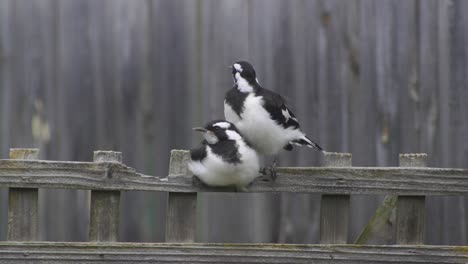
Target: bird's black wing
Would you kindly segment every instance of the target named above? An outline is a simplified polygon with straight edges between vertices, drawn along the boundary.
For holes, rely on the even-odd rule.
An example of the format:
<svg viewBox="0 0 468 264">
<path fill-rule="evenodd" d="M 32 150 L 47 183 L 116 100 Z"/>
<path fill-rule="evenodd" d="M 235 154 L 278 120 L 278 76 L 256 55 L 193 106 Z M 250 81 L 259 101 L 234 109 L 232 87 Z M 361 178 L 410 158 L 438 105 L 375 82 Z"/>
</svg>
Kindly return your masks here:
<svg viewBox="0 0 468 264">
<path fill-rule="evenodd" d="M 206 143 L 204 140 L 201 145 L 197 148 L 193 149 L 190 151 L 192 161 L 201 161 L 207 156 L 206 147 Z"/>
<path fill-rule="evenodd" d="M 264 107 L 270 114 L 271 118 L 277 122 L 277 123 L 285 128 L 299 128 L 299 124 L 297 119 L 291 110 L 288 109 L 285 104 L 285 101 L 282 96 L 267 89 L 259 87 L 256 91 L 256 96 L 262 96 L 264 100 Z"/>
<path fill-rule="evenodd" d="M 229 163 L 235 164 L 240 163 L 240 155 L 235 141 L 231 140 L 224 140 L 212 145 L 210 145 L 210 147 L 213 153 L 219 156 L 225 161 Z"/>
</svg>

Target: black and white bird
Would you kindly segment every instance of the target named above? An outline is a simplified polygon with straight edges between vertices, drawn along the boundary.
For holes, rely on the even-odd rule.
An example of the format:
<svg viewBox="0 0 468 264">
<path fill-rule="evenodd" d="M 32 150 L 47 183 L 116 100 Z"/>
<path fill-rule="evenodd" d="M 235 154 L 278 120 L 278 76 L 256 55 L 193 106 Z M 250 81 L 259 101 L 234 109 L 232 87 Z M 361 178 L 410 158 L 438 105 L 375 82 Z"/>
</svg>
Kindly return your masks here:
<svg viewBox="0 0 468 264">
<path fill-rule="evenodd" d="M 307 137 L 301 130 L 298 120 L 292 112 L 288 109 L 282 96 L 259 85 L 255 70 L 251 64 L 245 61 L 240 61 L 232 64 L 232 73 L 235 83 L 234 87 L 227 92 L 224 101 L 224 112 L 226 120 L 232 122 L 257 151 L 259 154 L 275 156 L 272 170 L 276 165 L 276 155 L 283 149 L 288 150 L 292 150 L 292 144 L 303 146 L 307 146 L 323 152 L 323 149 L 316 143 Z M 271 175 L 275 177 L 276 173 Z"/>
<path fill-rule="evenodd" d="M 204 138 L 201 146 L 195 149 L 191 150 L 191 159 L 188 165 L 189 170 L 204 183 L 210 186 L 236 186 L 238 190 L 242 190 L 258 176 L 259 170 L 259 159 L 257 153 L 241 135 L 237 129 L 232 123 L 222 120 L 217 120 L 209 123 L 203 128 L 199 127 L 193 129 L 202 133 Z"/>
</svg>

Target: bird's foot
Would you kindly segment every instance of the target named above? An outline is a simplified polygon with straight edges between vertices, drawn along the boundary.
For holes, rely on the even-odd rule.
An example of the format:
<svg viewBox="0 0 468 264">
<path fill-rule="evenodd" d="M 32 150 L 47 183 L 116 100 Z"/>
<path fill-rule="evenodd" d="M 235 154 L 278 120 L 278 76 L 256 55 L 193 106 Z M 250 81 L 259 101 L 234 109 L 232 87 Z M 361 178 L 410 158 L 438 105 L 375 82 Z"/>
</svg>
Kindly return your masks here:
<svg viewBox="0 0 468 264">
<path fill-rule="evenodd" d="M 276 182 L 275 181 L 277 177 L 276 162 L 272 164 L 272 165 L 264 167 L 260 169 L 260 173 L 263 175 L 269 176 L 272 182 Z"/>
</svg>

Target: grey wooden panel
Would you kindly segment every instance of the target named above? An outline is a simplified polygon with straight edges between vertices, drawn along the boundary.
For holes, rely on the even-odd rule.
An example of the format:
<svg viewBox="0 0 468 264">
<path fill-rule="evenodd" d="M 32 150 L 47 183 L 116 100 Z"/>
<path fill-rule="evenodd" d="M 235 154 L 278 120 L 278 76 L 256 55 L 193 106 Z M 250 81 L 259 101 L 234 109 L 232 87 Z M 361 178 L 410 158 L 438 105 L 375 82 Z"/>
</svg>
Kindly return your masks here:
<svg viewBox="0 0 468 264">
<path fill-rule="evenodd" d="M 9 188 L 8 205 L 8 222 L 7 239 L 14 241 L 34 241 L 38 240 L 38 217 L 38 188 Z M 10 159 L 35 160 L 39 158 L 39 149 L 10 149 Z"/>
<path fill-rule="evenodd" d="M 350 195 L 334 195 L 324 194 L 321 198 L 320 223 L 320 244 L 346 244 L 348 240 L 348 234 L 350 206 Z M 352 167 L 352 155 L 348 153 L 332 153 L 328 152 L 325 155 L 324 165 L 328 167 Z"/>
<path fill-rule="evenodd" d="M 90 196 L 90 214 L 89 237 L 89 241 L 103 241 L 107 242 L 118 241 L 119 237 L 120 209 L 120 191 L 106 191 L 92 190 Z M 109 162 L 122 163 L 122 152 L 104 151 L 94 151 L 93 162 Z M 112 167 L 110 167 L 107 172 L 108 177 L 112 177 Z"/>
<path fill-rule="evenodd" d="M 112 243 L 108 244 L 52 242 L 28 243 L 8 243 L 2 242 L 0 246 L 0 260 L 4 263 L 35 263 L 39 261 L 43 263 L 93 263 L 97 262 L 126 263 L 132 262 L 147 263 L 208 263 L 296 263 L 382 263 L 466 263 L 468 259 L 465 247 L 447 246 L 383 246 L 325 245 L 268 244 L 178 244 L 138 243 Z"/>
<path fill-rule="evenodd" d="M 93 11 L 94 24 L 100 27 L 90 27 L 96 38 L 93 57 L 98 57 L 97 65 L 95 76 L 101 77 L 100 83 L 96 78 L 96 89 L 99 93 L 98 103 L 101 107 L 99 111 L 106 126 L 97 126 L 106 144 L 97 147 L 107 149 L 116 149 L 124 153 L 124 162 L 147 174 L 161 173 L 166 171 L 167 164 L 158 162 L 167 158 L 168 154 L 160 150 L 154 141 L 161 136 L 156 134 L 158 130 L 154 129 L 160 120 L 154 118 L 155 108 L 148 102 L 152 100 L 155 106 L 168 99 L 161 96 L 153 98 L 153 94 L 157 94 L 160 86 L 155 84 L 153 76 L 159 74 L 153 63 L 153 51 L 158 49 L 153 46 L 153 5 L 152 1 L 138 0 L 136 1 L 106 1 L 101 4 L 102 10 Z M 136 192 L 122 192 L 121 197 L 121 241 L 163 241 L 164 233 L 161 227 L 165 221 L 159 215 L 163 214 L 165 206 L 165 195 L 160 193 Z"/>
<path fill-rule="evenodd" d="M 196 224 L 197 214 L 197 193 L 184 193 L 168 192 L 168 202 L 166 216 L 165 241 L 168 242 L 182 242 L 187 243 L 195 241 L 197 222 Z M 190 159 L 190 154 L 188 151 L 180 150 L 172 150 L 169 168 L 169 180 L 173 175 L 182 174 L 188 174 L 188 169 L 187 163 Z"/>
<path fill-rule="evenodd" d="M 399 244 L 412 244 L 403 242 L 403 238 L 408 238 L 409 233 L 416 233 L 421 239 L 420 241 L 411 237 L 410 241 L 421 242 L 424 235 L 424 213 L 421 220 L 418 215 L 414 216 L 413 210 L 424 212 L 425 208 L 424 197 L 409 196 L 405 197 L 393 195 L 388 195 L 376 211 L 356 240 L 356 244 L 381 245 L 395 244 L 397 239 L 397 229 L 399 234 Z M 399 163 L 401 167 L 425 167 L 427 163 L 427 154 L 400 154 Z M 418 223 L 413 225 L 411 223 Z"/>
<path fill-rule="evenodd" d="M 396 244 L 409 244 L 413 245 L 418 244 L 424 244 L 425 236 L 425 200 L 426 202 L 425 196 L 398 196 L 396 207 Z M 400 154 L 400 167 L 423 167 L 427 166 L 427 154 L 420 153 L 422 154 Z"/>
<path fill-rule="evenodd" d="M 424 244 L 425 212 L 425 196 L 398 196 L 397 207 L 396 206 L 397 214 L 396 212 L 397 219 L 396 226 L 397 224 L 396 242 L 399 244 L 406 244 L 411 245 Z"/>
<path fill-rule="evenodd" d="M 375 88 L 377 84 L 376 45 L 376 1 L 368 0 L 360 0 L 357 12 L 359 15 L 356 27 L 359 35 L 358 43 L 354 45 L 354 51 L 351 59 L 358 85 L 354 84 L 350 94 L 350 110 L 352 114 L 349 121 L 350 129 L 350 148 L 349 152 L 353 154 L 353 162 L 354 166 L 377 166 L 377 148 L 376 146 L 378 138 L 377 134 L 378 130 L 377 117 L 377 93 Z M 373 213 L 370 208 L 378 206 L 378 201 L 377 197 L 351 195 L 351 211 L 350 220 L 351 237 L 357 237 L 358 233 L 364 226 Z"/>
<path fill-rule="evenodd" d="M 450 125 L 451 129 L 451 134 L 449 137 L 452 141 L 450 145 L 453 146 L 454 154 L 453 161 L 456 165 L 464 168 L 468 166 L 466 162 L 468 155 L 468 145 L 466 141 L 466 136 L 468 132 L 468 123 L 461 120 L 466 120 L 464 115 L 468 110 L 466 103 L 468 98 L 468 84 L 467 80 L 468 58 L 468 49 L 467 26 L 468 20 L 466 13 L 468 10 L 468 5 L 465 1 L 447 2 L 438 4 L 444 6 L 438 10 L 447 9 L 448 17 L 452 15 L 453 19 L 448 23 L 452 40 L 451 45 L 451 73 L 451 91 L 450 100 L 448 104 L 451 109 L 450 115 L 451 119 Z M 447 202 L 452 208 L 445 209 L 447 213 L 457 212 L 458 217 L 452 217 L 448 219 L 454 222 L 449 222 L 449 229 L 446 233 L 456 233 L 452 236 L 449 235 L 449 244 L 467 244 L 468 238 L 468 197 L 458 197 Z M 452 224 L 460 226 L 459 232 L 453 228 Z M 442 28 L 439 28 L 440 41 L 442 41 Z M 445 89 L 444 92 L 449 92 Z"/>
<path fill-rule="evenodd" d="M 376 18 L 376 75 L 376 90 L 377 116 L 376 151 L 376 165 L 381 166 L 396 166 L 398 163 L 398 144 L 400 136 L 399 131 L 399 116 L 400 118 L 398 95 L 399 89 L 395 82 L 395 78 L 391 77 L 395 75 L 396 67 L 394 67 L 394 56 L 396 48 L 392 39 L 396 39 L 396 16 L 395 8 L 399 3 L 392 1 L 379 1 L 375 2 Z"/>
<path fill-rule="evenodd" d="M 200 29 L 198 37 L 200 42 L 200 60 L 195 67 L 199 67 L 200 75 L 199 106 L 204 106 L 200 109 L 202 114 L 200 119 L 201 123 L 218 118 L 224 118 L 223 103 L 225 93 L 234 85 L 231 73 L 228 67 L 234 62 L 240 60 L 247 60 L 255 63 L 251 58 L 252 54 L 249 33 L 249 25 L 251 25 L 249 14 L 250 2 L 245 0 L 240 1 L 218 0 L 205 0 L 199 2 L 199 22 Z M 274 218 L 268 216 L 273 210 L 273 202 L 268 195 L 260 194 L 254 194 L 246 196 L 223 194 L 200 195 L 199 203 L 200 213 L 198 221 L 201 234 L 200 241 L 227 242 L 266 242 L 273 241 L 272 230 L 277 229 L 272 224 Z M 197 141 L 201 140 L 198 135 Z M 211 217 L 216 214 L 216 218 Z"/>
<path fill-rule="evenodd" d="M 467 5 L 462 1 L 437 1 L 431 5 L 427 3 L 422 10 L 428 13 L 429 8 L 437 9 L 437 29 L 429 31 L 431 37 L 436 39 L 436 43 L 430 46 L 422 44 L 427 49 L 432 48 L 437 50 L 436 65 L 425 67 L 431 69 L 436 68 L 436 75 L 437 87 L 433 87 L 433 102 L 435 106 L 434 134 L 434 152 L 445 153 L 450 149 L 450 155 L 441 155 L 440 159 L 432 160 L 433 164 L 441 166 L 452 166 L 456 164 L 461 167 L 466 167 L 466 145 L 465 140 L 466 122 L 461 122 L 463 113 L 465 112 L 466 86 L 466 33 L 466 15 Z M 466 209 L 467 204 L 466 197 L 428 198 L 436 207 L 430 207 L 428 213 L 433 215 L 429 219 L 434 221 L 433 225 L 447 227 L 439 232 L 428 232 L 428 241 L 433 237 L 442 241 L 447 244 L 463 244 L 466 239 Z M 453 226 L 459 226 L 456 232 Z M 453 236 L 448 234 L 454 232 Z M 428 19 L 427 15 L 423 18 Z"/>
<path fill-rule="evenodd" d="M 96 109 L 92 99 L 93 95 L 90 55 L 90 51 L 88 33 L 90 1 L 52 1 L 44 7 L 52 11 L 51 15 L 54 38 L 52 58 L 54 74 L 49 77 L 55 89 L 50 89 L 48 93 L 53 103 L 46 112 L 51 114 L 52 132 L 55 147 L 48 156 L 62 160 L 91 160 L 94 141 L 94 114 Z M 86 192 L 80 191 L 68 191 L 59 190 L 45 192 L 41 201 L 46 201 L 42 209 L 44 225 L 44 240 L 86 240 L 87 234 L 87 219 L 79 216 L 85 215 L 86 201 Z"/>
<path fill-rule="evenodd" d="M 46 0 L 32 1 L 19 1 L 3 1 L 1 9 L 0 50 L 0 88 L 1 92 L 0 98 L 2 107 L 0 121 L 1 136 L 0 141 L 1 152 L 5 158 L 8 152 L 8 148 L 12 146 L 21 147 L 41 147 L 43 157 L 47 154 L 51 133 L 49 117 L 47 112 L 48 106 L 54 100 L 49 97 L 47 91 L 52 85 L 51 76 L 54 70 L 51 58 L 54 46 L 49 44 L 54 40 L 51 15 L 53 10 L 48 8 L 51 1 Z"/>
<path fill-rule="evenodd" d="M 377 209 L 375 213 L 361 232 L 355 241 L 355 244 L 374 245 L 388 245 L 395 244 L 395 240 L 396 228 L 395 224 L 396 220 L 396 208 L 398 196 L 394 195 L 389 195 L 385 197 L 385 198 Z"/>
<path fill-rule="evenodd" d="M 8 144 L 9 136 L 9 130 L 6 128 L 8 115 L 10 114 L 9 107 L 9 100 L 5 100 L 7 94 L 6 90 L 11 89 L 11 79 L 8 64 L 5 63 L 11 55 L 10 42 L 8 36 L 11 36 L 11 23 L 10 0 L 0 0 L 0 111 L 0 129 L 2 132 L 0 135 L 0 152 L 2 157 L 7 157 L 7 147 L 3 147 Z M 8 199 L 8 192 L 6 188 L 0 188 L 0 240 L 6 240 L 7 232 L 7 221 Z"/>
<path fill-rule="evenodd" d="M 438 91 L 439 74 L 438 59 L 438 38 L 437 34 L 438 20 L 433 18 L 437 16 L 437 1 L 423 1 L 418 3 L 419 19 L 417 25 L 419 33 L 419 78 L 420 82 L 419 97 L 420 104 L 417 113 L 417 121 L 419 133 L 418 140 L 420 148 L 420 152 L 428 153 L 429 156 L 428 165 L 439 163 L 438 158 L 430 153 L 438 153 L 441 145 L 437 144 L 439 136 L 437 134 L 441 127 L 437 126 L 437 119 L 439 108 L 439 99 L 443 98 L 443 93 L 439 98 Z M 430 208 L 429 212 L 432 218 L 432 223 L 427 223 L 432 227 L 428 233 L 429 237 L 427 242 L 430 243 L 432 237 L 444 244 L 448 242 L 444 235 L 444 227 L 448 224 L 447 219 L 452 216 L 444 210 L 448 205 L 446 196 L 434 199 L 429 199 L 428 202 Z M 440 161 L 444 161 L 445 157 L 441 154 Z"/>
<path fill-rule="evenodd" d="M 302 3 L 298 1 L 274 1 L 258 0 L 248 2 L 247 19 L 248 23 L 246 40 L 248 49 L 246 60 L 252 63 L 256 70 L 257 78 L 260 84 L 266 88 L 281 93 L 288 103 L 291 109 L 296 115 L 301 114 L 296 112 L 299 103 L 295 99 L 295 91 L 303 90 L 303 83 L 298 84 L 301 72 L 293 62 L 303 63 L 291 60 L 294 52 L 292 48 L 293 44 L 303 45 L 303 35 L 298 34 L 302 30 L 300 25 L 295 26 L 293 13 L 298 17 L 303 15 L 296 13 L 295 6 Z M 291 234 L 297 226 L 292 223 L 295 218 L 293 210 L 294 198 L 299 197 L 304 201 L 306 196 L 287 195 L 281 194 L 275 197 L 269 196 L 264 196 L 264 209 L 257 214 L 250 212 L 254 217 L 263 218 L 255 229 L 265 234 L 268 238 L 260 241 L 265 242 L 272 241 L 290 241 Z M 296 155 L 296 151 L 279 154 L 279 164 L 290 164 Z M 262 160 L 265 166 L 272 161 L 272 157 L 266 157 Z M 292 40 L 293 36 L 298 38 L 297 42 Z"/>
<path fill-rule="evenodd" d="M 188 129 L 214 117 L 222 106 L 218 99 L 231 84 L 230 74 L 224 75 L 224 64 L 237 57 L 246 57 L 257 65 L 261 83 L 270 88 L 277 89 L 289 97 L 305 131 L 320 142 L 327 136 L 334 151 L 352 151 L 357 166 L 394 165 L 396 156 L 388 154 L 389 163 L 377 164 L 377 146 L 384 121 L 379 116 L 391 116 L 401 127 L 391 126 L 390 140 L 396 132 L 400 139 L 379 146 L 383 155 L 398 149 L 402 152 L 427 152 L 431 155 L 430 165 L 441 167 L 466 167 L 468 123 L 462 114 L 467 112 L 466 65 L 466 20 L 467 4 L 462 0 L 384 2 L 366 1 L 247 1 L 238 3 L 201 1 L 104 1 L 0 0 L 0 103 L 0 149 L 6 158 L 8 147 L 36 145 L 41 148 L 43 157 L 62 160 L 91 160 L 91 150 L 102 148 L 122 150 L 128 159 L 124 162 L 147 174 L 166 175 L 170 148 L 187 148 L 201 140 Z M 145 213 L 123 213 L 123 238 L 130 240 L 162 240 L 165 231 L 154 227 L 163 225 L 164 196 L 127 193 L 123 195 L 123 208 Z M 428 221 L 432 227 L 427 243 L 467 244 L 466 197 L 446 198 L 428 197 Z M 316 220 L 317 200 L 303 195 L 274 197 L 264 209 L 255 211 L 259 217 L 269 211 L 286 217 L 269 216 L 273 224 L 260 226 L 267 233 L 289 225 L 288 241 L 304 241 L 305 233 L 317 229 L 317 223 L 303 222 L 296 215 L 299 210 Z M 66 191 L 40 190 L 40 200 L 46 202 L 40 217 L 46 219 L 44 239 L 60 239 L 68 237 L 55 216 L 69 206 L 81 209 L 71 210 L 75 216 L 86 208 L 86 194 L 71 195 Z M 356 234 L 371 215 L 376 197 L 352 197 L 351 233 Z M 316 165 L 320 156 L 306 148 L 282 155 L 283 165 Z M 50 141 L 31 131 L 33 117 L 50 130 Z M 85 240 L 86 222 L 65 222 L 80 227 L 73 231 L 73 240 Z M 223 220 L 237 219 L 244 207 L 240 205 L 226 216 Z M 234 205 L 238 203 L 234 196 L 212 210 L 222 210 L 225 204 Z M 319 84 L 334 84 L 330 90 L 317 90 Z M 377 76 L 377 69 L 390 66 L 387 74 Z M 391 112 L 396 95 L 398 100 L 398 114 Z M 283 203 L 281 211 L 274 211 L 275 203 Z M 377 48 L 391 52 L 377 53 Z M 330 95 L 338 92 L 339 100 Z M 42 109 L 34 102 L 42 101 Z M 328 58 L 323 65 L 317 62 Z M 341 132 L 329 128 L 342 128 Z M 176 99 L 182 97 L 183 105 Z M 146 228 L 152 232 L 142 232 Z"/>
</svg>

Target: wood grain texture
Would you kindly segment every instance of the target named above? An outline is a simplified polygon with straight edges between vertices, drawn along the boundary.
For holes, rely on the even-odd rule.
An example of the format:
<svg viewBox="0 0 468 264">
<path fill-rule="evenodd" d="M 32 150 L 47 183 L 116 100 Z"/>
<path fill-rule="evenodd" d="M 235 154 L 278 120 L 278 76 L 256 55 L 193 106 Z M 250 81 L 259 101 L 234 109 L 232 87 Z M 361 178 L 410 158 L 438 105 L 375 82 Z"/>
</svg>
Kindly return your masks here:
<svg viewBox="0 0 468 264">
<path fill-rule="evenodd" d="M 197 193 L 187 193 L 169 192 L 168 197 L 168 201 L 166 217 L 166 221 L 165 238 L 166 242 L 184 242 L 186 243 L 195 241 L 196 228 L 197 200 Z M 177 173 L 181 173 L 188 174 L 188 168 L 187 163 L 190 158 L 190 152 L 183 150 L 172 150 L 170 160 L 168 181 L 173 177 L 178 177 L 170 175 L 177 175 Z"/>
<path fill-rule="evenodd" d="M 415 219 L 418 215 L 415 216 L 412 210 L 416 208 L 417 211 L 424 210 L 424 203 L 422 203 L 422 208 L 417 207 L 421 205 L 419 201 L 420 199 L 416 197 L 414 203 L 410 202 L 413 200 L 409 195 L 406 199 L 403 195 L 401 200 L 397 195 L 387 195 L 372 218 L 369 221 L 359 236 L 356 240 L 355 244 L 378 245 L 382 245 L 395 244 L 397 241 L 397 232 L 400 232 L 400 243 L 407 244 L 402 241 L 410 235 L 418 234 L 418 236 L 424 233 L 424 229 L 420 230 L 425 225 L 419 226 L 419 225 L 424 219 Z M 423 153 L 418 154 L 399 154 L 399 161 L 400 167 L 425 167 L 427 163 L 427 154 Z M 400 214 L 400 218 L 397 218 L 397 214 L 398 210 L 402 210 Z M 414 237 L 410 241 L 417 241 Z M 414 228 L 418 230 L 411 230 Z"/>
<path fill-rule="evenodd" d="M 201 139 L 189 129 L 213 118 L 222 118 L 222 93 L 232 85 L 232 77 L 225 69 L 233 59 L 247 59 L 255 64 L 261 84 L 282 93 L 301 122 L 301 128 L 330 151 L 353 152 L 355 166 L 397 166 L 397 153 L 428 152 L 430 167 L 468 168 L 468 120 L 463 113 L 468 113 L 467 49 L 468 5 L 466 0 L 417 0 L 395 1 L 355 0 L 257 0 L 253 1 L 173 0 L 101 0 L 0 0 L 0 152 L 7 158 L 9 146 L 39 146 L 44 158 L 52 160 L 90 160 L 93 149 L 116 149 L 126 154 L 124 163 L 148 175 L 167 175 L 169 149 L 194 147 Z M 275 241 L 277 229 L 284 242 L 318 242 L 320 195 L 286 194 L 280 196 L 209 194 L 203 202 L 204 241 Z M 49 240 L 87 240 L 87 219 L 79 217 L 87 214 L 86 192 L 47 189 L 39 191 L 42 238 Z M 122 239 L 126 241 L 163 241 L 167 194 L 155 192 L 122 192 Z M 468 244 L 467 196 L 449 197 L 427 197 L 428 243 Z M 381 199 L 376 196 L 351 196 L 351 236 L 358 235 Z M 281 156 L 282 166 L 315 166 L 321 155 L 305 148 L 298 148 Z M 32 119 L 41 121 L 39 127 L 49 128 L 50 141 L 33 131 Z M 7 192 L 0 189 L 0 215 L 7 215 Z M 244 229 L 252 216 L 256 220 L 249 230 Z M 6 228 L 0 229 L 0 238 L 6 239 Z M 218 220 L 210 220 L 213 211 L 218 213 Z M 6 227 L 6 216 L 0 225 Z"/>
<path fill-rule="evenodd" d="M 108 191 L 92 190 L 91 193 L 90 216 L 89 237 L 89 241 L 118 241 L 119 237 L 120 209 L 120 191 Z M 122 152 L 106 151 L 94 151 L 94 162 L 111 162 L 119 164 L 122 160 Z M 106 172 L 108 177 L 112 177 L 112 167 Z"/>
<path fill-rule="evenodd" d="M 425 196 L 399 196 L 397 204 L 396 239 L 397 244 L 411 245 L 424 244 L 425 230 Z"/>
<path fill-rule="evenodd" d="M 38 219 L 39 215 L 38 206 L 38 188 L 10 188 L 9 193 L 8 222 L 7 239 L 14 241 L 33 241 L 38 240 Z M 34 160 L 39 158 L 39 149 L 10 149 L 10 159 Z"/>
<path fill-rule="evenodd" d="M 396 207 L 396 243 L 399 244 L 411 245 L 420 244 L 424 244 L 425 232 L 425 196 L 398 196 Z M 423 153 L 418 154 L 400 154 L 399 157 L 400 167 L 423 167 L 427 166 L 427 154 Z"/>
<path fill-rule="evenodd" d="M 395 244 L 396 228 L 396 208 L 398 196 L 394 195 L 390 195 L 385 197 L 385 198 L 365 227 L 356 239 L 355 244 L 366 245 L 384 245 Z"/>
<path fill-rule="evenodd" d="M 455 246 L 368 246 L 342 245 L 309 245 L 287 244 L 198 244 L 122 243 L 81 243 L 59 242 L 26 242 L 22 243 L 6 242 L 0 242 L 0 261 L 7 264 L 14 263 L 88 263 L 190 263 L 321 263 L 341 263 L 345 264 L 360 263 L 466 263 L 468 259 L 467 247 Z"/>
<path fill-rule="evenodd" d="M 320 244 L 346 244 L 348 240 L 349 214 L 350 206 L 350 195 L 332 195 L 324 194 L 321 199 L 320 222 Z M 325 166 L 330 167 L 352 167 L 352 155 L 348 153 L 325 153 L 324 162 Z"/>
<path fill-rule="evenodd" d="M 265 178 L 260 176 L 249 188 L 247 192 L 313 192 L 335 194 L 378 194 L 427 195 L 465 195 L 468 191 L 468 170 L 460 169 L 438 168 L 360 167 L 345 168 L 341 167 L 297 167 L 293 168 L 278 168 L 278 179 L 273 184 Z M 103 162 L 99 163 L 85 162 L 39 161 L 30 161 L 0 160 L 0 187 L 9 187 L 42 188 L 60 188 L 106 190 L 128 190 L 184 192 L 233 192 L 233 188 L 216 188 L 195 184 L 191 175 L 174 175 L 170 178 L 144 175 L 136 172 L 133 168 L 120 164 Z M 112 170 L 112 177 L 107 176 Z"/>
</svg>

